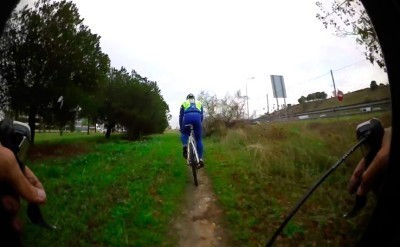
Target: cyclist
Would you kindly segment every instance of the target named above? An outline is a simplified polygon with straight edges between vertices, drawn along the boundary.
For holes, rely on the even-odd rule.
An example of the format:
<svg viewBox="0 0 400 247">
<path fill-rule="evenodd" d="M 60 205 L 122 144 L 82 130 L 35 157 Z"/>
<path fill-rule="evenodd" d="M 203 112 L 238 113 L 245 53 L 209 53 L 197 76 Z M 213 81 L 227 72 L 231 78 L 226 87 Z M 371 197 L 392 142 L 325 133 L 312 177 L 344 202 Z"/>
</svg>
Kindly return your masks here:
<svg viewBox="0 0 400 247">
<path fill-rule="evenodd" d="M 186 160 L 187 156 L 187 148 L 188 140 L 190 133 L 190 129 L 184 126 L 192 123 L 193 126 L 196 142 L 197 149 L 199 157 L 199 168 L 204 167 L 203 154 L 202 132 L 203 112 L 203 106 L 201 102 L 196 100 L 194 95 L 191 93 L 187 95 L 186 100 L 182 104 L 180 108 L 179 121 L 180 130 L 181 134 L 181 139 L 183 147 L 183 156 Z"/>
</svg>

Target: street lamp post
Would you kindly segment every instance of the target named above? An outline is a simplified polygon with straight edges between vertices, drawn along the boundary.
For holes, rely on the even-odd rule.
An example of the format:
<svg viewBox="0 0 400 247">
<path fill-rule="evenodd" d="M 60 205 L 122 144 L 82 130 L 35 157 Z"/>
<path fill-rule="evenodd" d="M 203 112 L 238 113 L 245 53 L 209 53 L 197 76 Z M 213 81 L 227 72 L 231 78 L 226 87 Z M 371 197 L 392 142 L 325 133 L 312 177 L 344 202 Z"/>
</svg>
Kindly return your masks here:
<svg viewBox="0 0 400 247">
<path fill-rule="evenodd" d="M 254 75 L 253 77 L 248 78 L 246 81 L 246 93 L 247 107 L 247 118 L 249 119 L 250 118 L 249 113 L 249 107 L 248 96 L 247 85 L 247 81 L 251 79 L 255 79 Z"/>
</svg>

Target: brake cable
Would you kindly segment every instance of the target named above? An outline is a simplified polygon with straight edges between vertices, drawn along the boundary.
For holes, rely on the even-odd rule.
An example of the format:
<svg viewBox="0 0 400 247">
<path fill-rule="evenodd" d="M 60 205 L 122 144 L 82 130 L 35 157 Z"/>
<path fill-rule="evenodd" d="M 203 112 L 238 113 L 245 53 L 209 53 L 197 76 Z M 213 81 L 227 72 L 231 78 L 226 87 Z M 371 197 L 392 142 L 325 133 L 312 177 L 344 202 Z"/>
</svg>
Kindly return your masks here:
<svg viewBox="0 0 400 247">
<path fill-rule="evenodd" d="M 312 186 L 309 189 L 297 203 L 285 218 L 266 245 L 268 247 L 272 246 L 277 237 L 286 225 L 304 203 L 322 182 L 345 161 L 357 148 L 366 143 L 366 146 L 369 150 L 369 152 L 365 154 L 365 159 L 366 165 L 365 167 L 366 169 L 373 159 L 380 148 L 384 132 L 384 129 L 380 120 L 376 118 L 372 118 L 372 119 L 362 123 L 357 126 L 356 131 L 358 142 L 352 147 L 342 156 L 340 160 L 335 163 L 330 169 L 326 171 L 316 183 Z M 352 210 L 348 213 L 343 216 L 345 218 L 350 218 L 356 216 L 361 209 L 366 205 L 366 195 L 362 196 L 356 196 L 356 200 Z"/>
</svg>

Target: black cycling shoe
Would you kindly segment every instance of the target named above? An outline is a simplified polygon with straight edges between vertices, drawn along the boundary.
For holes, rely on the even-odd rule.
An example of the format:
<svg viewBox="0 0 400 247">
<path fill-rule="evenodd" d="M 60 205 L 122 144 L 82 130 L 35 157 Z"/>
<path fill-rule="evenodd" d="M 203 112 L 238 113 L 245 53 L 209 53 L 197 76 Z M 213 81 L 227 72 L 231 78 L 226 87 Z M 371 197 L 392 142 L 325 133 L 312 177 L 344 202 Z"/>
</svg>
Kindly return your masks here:
<svg viewBox="0 0 400 247">
<path fill-rule="evenodd" d="M 187 158 L 187 147 L 185 144 L 182 149 L 183 151 L 183 156 L 186 160 Z"/>
<path fill-rule="evenodd" d="M 199 163 L 197 168 L 199 169 L 204 167 L 205 165 L 203 160 L 201 159 L 200 158 Z"/>
</svg>

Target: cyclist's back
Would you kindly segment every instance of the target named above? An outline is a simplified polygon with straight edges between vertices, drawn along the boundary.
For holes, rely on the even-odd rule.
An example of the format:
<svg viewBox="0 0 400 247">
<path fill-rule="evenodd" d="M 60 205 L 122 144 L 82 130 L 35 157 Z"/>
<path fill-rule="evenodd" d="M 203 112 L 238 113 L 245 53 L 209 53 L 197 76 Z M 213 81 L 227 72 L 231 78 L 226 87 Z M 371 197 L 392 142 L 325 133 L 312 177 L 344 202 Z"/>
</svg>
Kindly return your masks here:
<svg viewBox="0 0 400 247">
<path fill-rule="evenodd" d="M 180 108 L 179 121 L 180 128 L 181 134 L 181 139 L 183 147 L 183 155 L 185 159 L 187 156 L 187 147 L 188 139 L 190 132 L 190 128 L 184 126 L 191 124 L 193 127 L 194 132 L 196 141 L 197 149 L 200 161 L 200 167 L 204 167 L 203 154 L 202 131 L 203 111 L 203 107 L 201 102 L 196 100 L 193 94 L 189 94 L 186 99 L 182 104 Z"/>
</svg>

